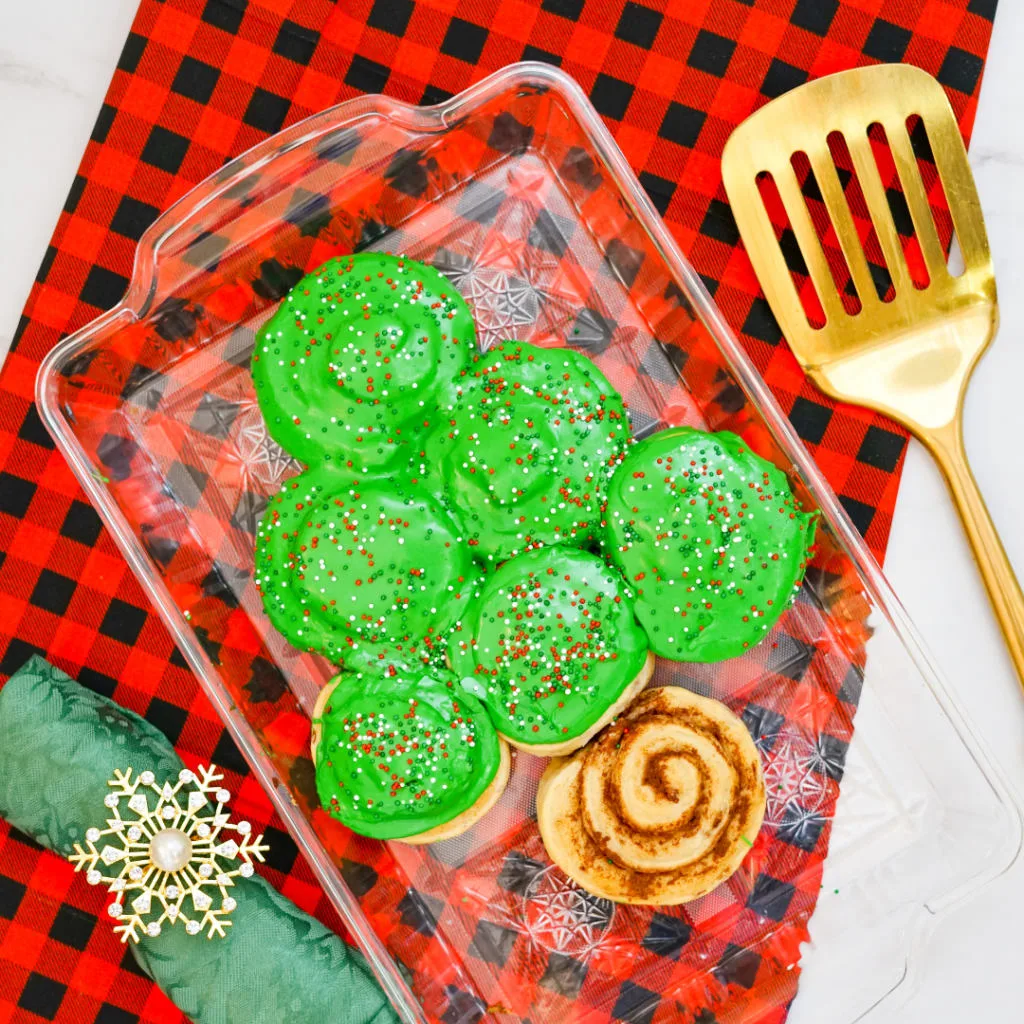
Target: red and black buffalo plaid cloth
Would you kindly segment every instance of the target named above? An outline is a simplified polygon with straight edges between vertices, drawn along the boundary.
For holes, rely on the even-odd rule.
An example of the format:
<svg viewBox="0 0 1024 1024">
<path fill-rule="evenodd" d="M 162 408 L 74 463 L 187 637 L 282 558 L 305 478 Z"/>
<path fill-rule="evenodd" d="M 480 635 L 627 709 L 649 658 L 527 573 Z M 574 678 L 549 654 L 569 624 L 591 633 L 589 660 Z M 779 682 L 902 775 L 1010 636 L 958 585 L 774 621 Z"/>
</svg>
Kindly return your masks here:
<svg viewBox="0 0 1024 1024">
<path fill-rule="evenodd" d="M 94 689 L 141 713 L 167 733 L 188 763 L 211 760 L 228 770 L 238 812 L 264 829 L 271 847 L 266 874 L 290 898 L 341 931 L 342 927 L 130 572 L 45 432 L 31 401 L 38 363 L 56 342 L 119 300 L 127 284 L 136 240 L 159 212 L 231 157 L 293 121 L 362 92 L 383 92 L 408 102 L 438 102 L 509 62 L 527 58 L 558 64 L 580 82 L 613 132 L 647 192 L 723 309 L 876 554 L 884 552 L 905 444 L 901 431 L 867 411 L 837 406 L 804 382 L 758 289 L 725 201 L 717 160 L 732 128 L 766 100 L 812 77 L 873 61 L 909 61 L 935 74 L 946 88 L 966 135 L 973 122 L 995 0 L 526 0 L 143 0 L 0 378 L 0 672 L 5 678 L 37 651 Z M 104 896 L 74 879 L 69 865 L 0 823 L 0 1022 L 50 1020 L 74 1023 L 181 1022 L 182 1016 L 140 973 L 101 918 Z M 670 1020 L 626 980 L 607 1020 Z M 655 918 L 643 946 L 671 960 L 690 939 L 672 920 Z M 783 1022 L 793 986 L 768 987 L 742 1024 Z M 729 949 L 716 970 L 731 984 L 748 987 L 757 968 L 741 947 Z M 551 954 L 547 987 L 568 995 L 582 981 L 572 961 Z M 400 905 L 403 924 L 430 938 L 430 908 L 413 892 Z M 453 990 L 442 1020 L 473 1021 L 488 1009 L 468 994 Z M 527 857 L 500 865 L 499 888 L 513 895 L 536 868 Z M 772 916 L 794 893 L 763 886 L 750 896 L 756 910 Z M 822 828 L 791 822 L 789 843 L 812 851 Z M 477 956 L 500 956 L 503 938 L 498 930 L 473 937 Z M 349 881 L 357 889 L 374 885 L 373 865 L 349 864 Z M 842 769 L 822 750 L 825 774 L 836 781 Z M 855 680 L 838 697 L 853 706 Z M 710 1010 L 697 1018 L 703 1024 L 717 1020 Z"/>
</svg>

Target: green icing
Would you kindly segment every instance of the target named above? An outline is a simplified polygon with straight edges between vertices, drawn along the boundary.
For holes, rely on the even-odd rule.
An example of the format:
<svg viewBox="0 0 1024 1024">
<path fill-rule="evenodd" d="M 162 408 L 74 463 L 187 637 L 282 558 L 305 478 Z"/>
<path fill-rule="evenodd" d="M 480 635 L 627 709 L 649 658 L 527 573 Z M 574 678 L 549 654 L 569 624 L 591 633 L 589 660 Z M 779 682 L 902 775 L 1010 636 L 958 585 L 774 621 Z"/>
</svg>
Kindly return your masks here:
<svg viewBox="0 0 1024 1024">
<path fill-rule="evenodd" d="M 618 572 L 595 555 L 573 548 L 560 546 L 533 550 L 508 561 L 487 578 L 480 596 L 465 611 L 462 627 L 449 649 L 452 665 L 484 703 L 498 731 L 518 742 L 537 744 L 557 743 L 577 736 L 596 722 L 637 676 L 645 662 L 649 643 L 634 617 L 631 595 Z"/>
<path fill-rule="evenodd" d="M 459 515 L 477 557 L 496 563 L 532 547 L 563 542 L 582 546 L 598 535 L 605 489 L 615 467 L 621 459 L 630 431 L 622 400 L 592 361 L 568 349 L 545 349 L 509 340 L 481 355 L 447 407 L 439 411 L 437 423 L 420 447 L 421 471 L 432 476 Z"/>
<path fill-rule="evenodd" d="M 450 282 L 430 266 L 377 252 L 335 257 L 296 284 L 258 336 L 251 367 L 255 392 L 272 438 L 307 465 L 326 461 L 358 471 L 386 465 L 402 458 L 405 440 L 422 428 L 437 404 L 446 402 L 454 383 L 466 372 L 475 349 L 475 327 L 469 308 Z"/>
<path fill-rule="evenodd" d="M 355 832 L 378 839 L 402 838 L 421 833 L 452 820 L 475 804 L 494 779 L 500 763 L 500 742 L 479 701 L 461 688 L 452 674 L 435 670 L 431 675 L 402 674 L 388 678 L 358 673 L 341 673 L 320 718 L 314 720 L 323 730 L 316 752 L 316 783 L 322 806 Z"/>
<path fill-rule="evenodd" d="M 658 433 L 634 445 L 612 479 L 608 495 L 605 536 L 606 551 L 636 591 L 636 615 L 646 630 L 652 650 L 661 657 L 685 661 L 715 662 L 738 655 L 761 640 L 790 604 L 804 572 L 815 529 L 815 516 L 800 511 L 783 472 L 751 451 L 740 438 L 729 432 L 713 434 L 682 426 Z"/>
<path fill-rule="evenodd" d="M 362 480 L 320 466 L 287 481 L 269 503 L 258 530 L 255 553 L 256 578 L 270 622 L 294 645 L 350 666 L 392 661 L 393 647 L 429 653 L 455 625 L 480 576 L 457 527 L 435 499 L 419 486 L 393 479 Z"/>
</svg>

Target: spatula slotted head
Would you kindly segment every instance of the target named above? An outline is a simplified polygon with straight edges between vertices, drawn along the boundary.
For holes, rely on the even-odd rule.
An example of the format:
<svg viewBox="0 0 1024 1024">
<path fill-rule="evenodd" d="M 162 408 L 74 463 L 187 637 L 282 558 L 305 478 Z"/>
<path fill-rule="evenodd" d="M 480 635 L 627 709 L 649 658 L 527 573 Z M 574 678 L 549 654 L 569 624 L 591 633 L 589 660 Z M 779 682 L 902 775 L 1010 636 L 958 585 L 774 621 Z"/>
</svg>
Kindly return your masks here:
<svg viewBox="0 0 1024 1024">
<path fill-rule="evenodd" d="M 883 410 L 916 430 L 947 422 L 955 413 L 970 371 L 994 333 L 996 298 L 991 260 L 978 197 L 957 122 L 942 87 L 928 73 L 909 65 L 881 65 L 847 71 L 811 82 L 768 103 L 736 129 L 725 147 L 722 165 L 724 184 L 745 246 L 766 296 L 797 359 L 816 384 L 836 397 Z M 893 286 L 890 302 L 880 299 L 828 141 L 834 131 L 843 135 Z M 907 126 L 911 116 L 920 116 L 946 196 L 966 268 L 961 275 L 950 274 Z M 868 132 L 875 123 L 883 128 L 929 278 L 925 287 L 915 283 L 904 253 Z M 844 306 L 791 159 L 805 153 L 861 305 L 858 313 L 849 313 Z M 774 181 L 825 318 L 824 327 L 810 323 L 756 182 L 766 172 Z"/>
</svg>

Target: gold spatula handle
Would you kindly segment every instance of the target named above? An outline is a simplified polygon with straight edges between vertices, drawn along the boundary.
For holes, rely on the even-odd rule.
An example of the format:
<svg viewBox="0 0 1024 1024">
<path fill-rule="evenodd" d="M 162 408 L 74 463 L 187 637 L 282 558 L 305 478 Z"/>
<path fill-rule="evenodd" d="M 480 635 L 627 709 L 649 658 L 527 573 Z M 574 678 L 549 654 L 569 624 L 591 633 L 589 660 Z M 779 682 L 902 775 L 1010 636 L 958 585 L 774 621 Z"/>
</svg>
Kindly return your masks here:
<svg viewBox="0 0 1024 1024">
<path fill-rule="evenodd" d="M 1024 687 L 1024 595 L 970 468 L 963 442 L 961 423 L 959 417 L 946 427 L 920 434 L 922 440 L 931 450 L 944 474 L 958 510 L 1020 681 Z"/>
</svg>

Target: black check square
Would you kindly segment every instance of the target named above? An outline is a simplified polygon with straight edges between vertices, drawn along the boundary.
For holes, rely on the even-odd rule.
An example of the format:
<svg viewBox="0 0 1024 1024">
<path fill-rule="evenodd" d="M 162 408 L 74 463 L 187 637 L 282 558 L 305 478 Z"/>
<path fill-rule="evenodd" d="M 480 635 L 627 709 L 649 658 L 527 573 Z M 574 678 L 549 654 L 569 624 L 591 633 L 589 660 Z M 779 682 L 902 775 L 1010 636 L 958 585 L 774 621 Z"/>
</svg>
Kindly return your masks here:
<svg viewBox="0 0 1024 1024">
<path fill-rule="evenodd" d="M 238 414 L 239 406 L 211 393 L 206 393 L 198 404 L 190 422 L 192 428 L 213 437 L 224 439 L 229 435 L 234 421 Z"/>
<path fill-rule="evenodd" d="M 243 118 L 244 123 L 269 134 L 273 134 L 279 131 L 283 125 L 291 105 L 289 99 L 262 88 L 256 88 L 249 102 Z"/>
<path fill-rule="evenodd" d="M 866 535 L 877 511 L 875 507 L 845 494 L 838 494 L 839 501 L 856 528 L 862 535 Z"/>
<path fill-rule="evenodd" d="M 634 249 L 619 238 L 614 238 L 608 243 L 605 255 L 605 261 L 614 273 L 627 287 L 631 287 L 638 273 L 645 255 L 639 250 Z"/>
<path fill-rule="evenodd" d="M 901 190 L 893 188 L 886 188 L 886 195 L 887 201 L 895 225 L 899 233 L 908 238 L 914 234 L 914 227 L 912 217 L 905 196 Z"/>
<path fill-rule="evenodd" d="M 624 41 L 632 43 L 646 50 L 652 47 L 663 19 L 662 13 L 630 0 L 625 5 L 615 30 L 615 36 Z"/>
<path fill-rule="evenodd" d="M 643 947 L 661 956 L 676 960 L 691 938 L 692 928 L 687 922 L 679 918 L 656 912 L 652 917 L 647 933 L 642 941 Z"/>
<path fill-rule="evenodd" d="M 390 73 L 388 68 L 359 54 L 355 54 L 344 77 L 345 83 L 362 92 L 377 94 L 382 92 L 388 80 Z"/>
<path fill-rule="evenodd" d="M 641 171 L 638 177 L 641 184 L 654 206 L 663 217 L 666 213 L 676 189 L 676 183 L 646 171 Z"/>
<path fill-rule="evenodd" d="M 806 809 L 795 802 L 790 802 L 785 809 L 782 822 L 779 827 L 777 833 L 779 839 L 806 852 L 812 852 L 816 847 L 825 824 L 825 818 L 815 811 Z"/>
<path fill-rule="evenodd" d="M 90 136 L 91 140 L 101 144 L 105 142 L 116 115 L 116 109 L 111 105 L 104 103 L 101 107 Z"/>
<path fill-rule="evenodd" d="M 106 136 L 110 135 L 111 127 L 114 123 L 114 119 L 118 112 L 110 103 L 103 103 L 100 108 L 92 127 L 92 131 L 89 136 L 93 142 L 97 142 L 102 143 L 106 141 Z"/>
<path fill-rule="evenodd" d="M 93 915 L 68 904 L 64 904 L 58 911 L 48 933 L 49 937 L 80 951 L 85 950 L 98 919 Z"/>
<path fill-rule="evenodd" d="M 182 60 L 171 86 L 172 91 L 202 104 L 207 104 L 211 98 L 220 76 L 220 69 L 190 56 L 185 56 Z"/>
<path fill-rule="evenodd" d="M 705 112 L 674 101 L 669 106 L 658 132 L 661 137 L 680 145 L 692 148 L 696 143 L 707 116 Z"/>
<path fill-rule="evenodd" d="M 864 683 L 864 670 L 855 665 L 850 665 L 838 693 L 838 700 L 858 706 Z"/>
<path fill-rule="evenodd" d="M 304 66 L 308 65 L 315 51 L 319 38 L 319 33 L 289 19 L 285 19 L 282 23 L 273 46 L 273 52 L 287 59 Z"/>
<path fill-rule="evenodd" d="M 993 21 L 995 16 L 998 0 L 970 0 L 966 11 L 984 18 L 989 21 Z"/>
<path fill-rule="evenodd" d="M 138 241 L 144 232 L 160 213 L 159 209 L 128 196 L 123 196 L 115 212 L 110 225 L 112 231 L 134 240 Z"/>
<path fill-rule="evenodd" d="M 607 117 L 620 121 L 624 116 L 634 92 L 634 87 L 625 81 L 603 73 L 598 73 L 590 93 L 591 100 L 598 112 Z"/>
<path fill-rule="evenodd" d="M 618 997 L 612 1011 L 612 1017 L 617 1020 L 634 1024 L 650 1024 L 661 1000 L 660 995 L 630 981 L 626 980 L 621 983 Z"/>
<path fill-rule="evenodd" d="M 822 440 L 832 418 L 834 409 L 798 395 L 795 400 L 789 415 L 790 420 L 800 436 L 804 441 L 814 444 L 819 444 Z"/>
<path fill-rule="evenodd" d="M 90 269 L 80 293 L 81 300 L 100 309 L 109 309 L 116 305 L 124 295 L 128 285 L 128 278 L 97 264 Z"/>
<path fill-rule="evenodd" d="M 736 47 L 736 43 L 731 39 L 703 29 L 698 34 L 687 60 L 687 64 L 691 67 L 719 77 L 724 76 Z"/>
<path fill-rule="evenodd" d="M 178 742 L 187 720 L 188 714 L 187 710 L 159 698 L 153 697 L 144 717 L 166 735 L 172 744 Z"/>
<path fill-rule="evenodd" d="M 35 403 L 31 403 L 27 409 L 17 434 L 18 438 L 44 448 L 51 449 L 55 446 L 42 421 Z"/>
<path fill-rule="evenodd" d="M 371 890 L 378 880 L 378 874 L 371 866 L 346 859 L 342 859 L 340 869 L 345 883 L 358 899 Z"/>
<path fill-rule="evenodd" d="M 6 651 L 0 659 L 0 673 L 12 675 L 25 664 L 31 658 L 36 655 L 43 656 L 45 653 L 42 648 L 16 637 L 11 639 Z"/>
<path fill-rule="evenodd" d="M 103 1003 L 100 1008 L 94 1020 L 93 1024 L 136 1024 L 139 1020 L 138 1016 L 122 1008 L 109 1003 Z"/>
<path fill-rule="evenodd" d="M 147 43 L 146 37 L 130 31 L 117 63 L 118 69 L 132 74 L 136 71 Z"/>
<path fill-rule="evenodd" d="M 381 30 L 398 37 L 404 36 L 415 9 L 414 0 L 375 0 L 367 19 L 367 25 Z"/>
<path fill-rule="evenodd" d="M 146 611 L 117 598 L 112 598 L 98 630 L 105 635 L 128 645 L 134 645 L 138 639 L 147 617 Z"/>
<path fill-rule="evenodd" d="M 527 44 L 523 50 L 520 59 L 523 61 L 538 61 L 550 64 L 557 67 L 561 67 L 562 58 L 558 55 L 535 46 Z"/>
<path fill-rule="evenodd" d="M 798 0 L 790 19 L 792 24 L 823 37 L 827 34 L 839 7 L 839 0 Z"/>
<path fill-rule="evenodd" d="M 15 916 L 27 889 L 26 885 L 0 874 L 0 918 L 13 919 Z"/>
<path fill-rule="evenodd" d="M 49 245 L 47 248 L 36 274 L 36 280 L 40 283 L 44 282 L 48 276 L 57 253 L 57 249 L 53 245 Z"/>
<path fill-rule="evenodd" d="M 762 753 L 769 752 L 773 747 L 784 724 L 785 720 L 783 715 L 754 703 L 749 703 L 743 711 L 742 718 L 755 744 Z"/>
<path fill-rule="evenodd" d="M 76 175 L 69 190 L 64 206 L 64 211 L 70 214 L 76 210 L 83 194 L 87 183 L 87 179 L 81 175 Z"/>
<path fill-rule="evenodd" d="M 912 33 L 907 29 L 880 18 L 873 23 L 864 44 L 863 52 L 869 56 L 884 62 L 896 63 L 901 61 L 911 40 Z"/>
<path fill-rule="evenodd" d="M 582 12 L 584 5 L 584 0 L 542 0 L 541 9 L 571 20 L 577 20 Z"/>
<path fill-rule="evenodd" d="M 707 213 L 701 225 L 700 232 L 704 235 L 722 242 L 730 246 L 735 246 L 739 239 L 739 232 L 729 205 L 721 200 L 713 199 L 709 204 Z"/>
<path fill-rule="evenodd" d="M 441 45 L 441 52 L 475 65 L 479 60 L 487 39 L 488 33 L 486 29 L 472 22 L 453 16 Z"/>
<path fill-rule="evenodd" d="M 770 98 L 774 98 L 806 82 L 809 76 L 805 70 L 780 60 L 776 58 L 772 60 L 762 85 L 761 92 Z"/>
<path fill-rule="evenodd" d="M 191 508 L 195 508 L 201 500 L 207 480 L 207 475 L 194 466 L 174 461 L 167 472 L 163 486 L 164 493 Z"/>
<path fill-rule="evenodd" d="M 525 896 L 544 869 L 544 863 L 528 857 L 514 849 L 506 855 L 497 879 L 497 883 L 502 889 L 520 896 Z"/>
<path fill-rule="evenodd" d="M 33 971 L 29 976 L 18 1000 L 18 1007 L 48 1020 L 53 1020 L 60 1008 L 67 986 L 49 977 Z"/>
<path fill-rule="evenodd" d="M 528 236 L 528 243 L 532 246 L 551 252 L 559 256 L 564 254 L 573 230 L 573 222 L 542 209 L 538 214 Z"/>
<path fill-rule="evenodd" d="M 712 971 L 723 984 L 735 984 L 748 990 L 753 987 L 761 962 L 761 956 L 753 951 L 730 943 L 726 948 L 718 964 Z"/>
<path fill-rule="evenodd" d="M 290 835 L 286 832 L 268 824 L 263 833 L 265 842 L 269 848 L 265 856 L 265 862 L 271 867 L 287 875 L 292 869 L 298 856 L 298 850 Z"/>
<path fill-rule="evenodd" d="M 482 919 L 478 924 L 469 948 L 469 953 L 495 966 L 504 967 L 518 936 L 516 931 Z"/>
<path fill-rule="evenodd" d="M 112 699 L 117 685 L 117 680 L 84 665 L 77 673 L 77 681 L 95 693 Z"/>
<path fill-rule="evenodd" d="M 744 333 L 773 346 L 778 344 L 782 337 L 781 329 L 769 305 L 765 299 L 757 297 L 753 301 L 742 327 Z"/>
<path fill-rule="evenodd" d="M 154 126 L 141 153 L 141 160 L 171 174 L 176 174 L 181 167 L 190 144 L 189 139 L 159 125 Z"/>
<path fill-rule="evenodd" d="M 471 182 L 464 190 L 458 202 L 457 211 L 460 217 L 482 224 L 488 224 L 493 222 L 506 196 L 502 190 L 493 188 L 481 182 Z"/>
<path fill-rule="evenodd" d="M 587 964 L 562 953 L 553 952 L 549 955 L 544 974 L 539 981 L 540 985 L 553 991 L 570 1000 L 576 999 L 587 974 Z"/>
<path fill-rule="evenodd" d="M 756 880 L 754 887 L 747 900 L 747 907 L 762 917 L 776 921 L 780 921 L 785 917 L 796 890 L 792 884 L 777 879 L 769 875 L 761 874 Z"/>
<path fill-rule="evenodd" d="M 984 61 L 974 54 L 956 47 L 950 47 L 936 77 L 944 85 L 969 95 L 973 94 L 984 66 Z"/>
<path fill-rule="evenodd" d="M 866 432 L 856 456 L 858 460 L 888 473 L 893 473 L 906 446 L 906 439 L 900 435 L 871 424 Z"/>
<path fill-rule="evenodd" d="M 73 579 L 48 569 L 42 569 L 39 575 L 30 597 L 30 602 L 37 607 L 61 616 L 66 612 L 77 585 L 77 581 Z"/>
<path fill-rule="evenodd" d="M 250 772 L 247 764 L 230 734 L 227 730 L 222 730 L 220 738 L 209 759 L 219 767 L 224 768 L 238 775 L 245 775 Z"/>
<path fill-rule="evenodd" d="M 214 26 L 232 34 L 237 34 L 245 12 L 245 5 L 237 3 L 237 0 L 207 0 L 201 19 Z"/>
<path fill-rule="evenodd" d="M 815 752 L 810 764 L 811 770 L 820 775 L 826 776 L 835 781 L 841 781 L 844 773 L 846 758 L 849 746 L 847 742 L 823 732 L 816 740 Z"/>
<path fill-rule="evenodd" d="M 412 928 L 421 934 L 428 936 L 433 936 L 437 927 L 437 918 L 442 908 L 441 902 L 434 897 L 421 893 L 411 887 L 397 906 L 402 924 Z"/>
<path fill-rule="evenodd" d="M 19 519 L 24 518 L 35 491 L 35 485 L 29 481 L 2 470 L 0 474 L 0 511 Z"/>
</svg>

